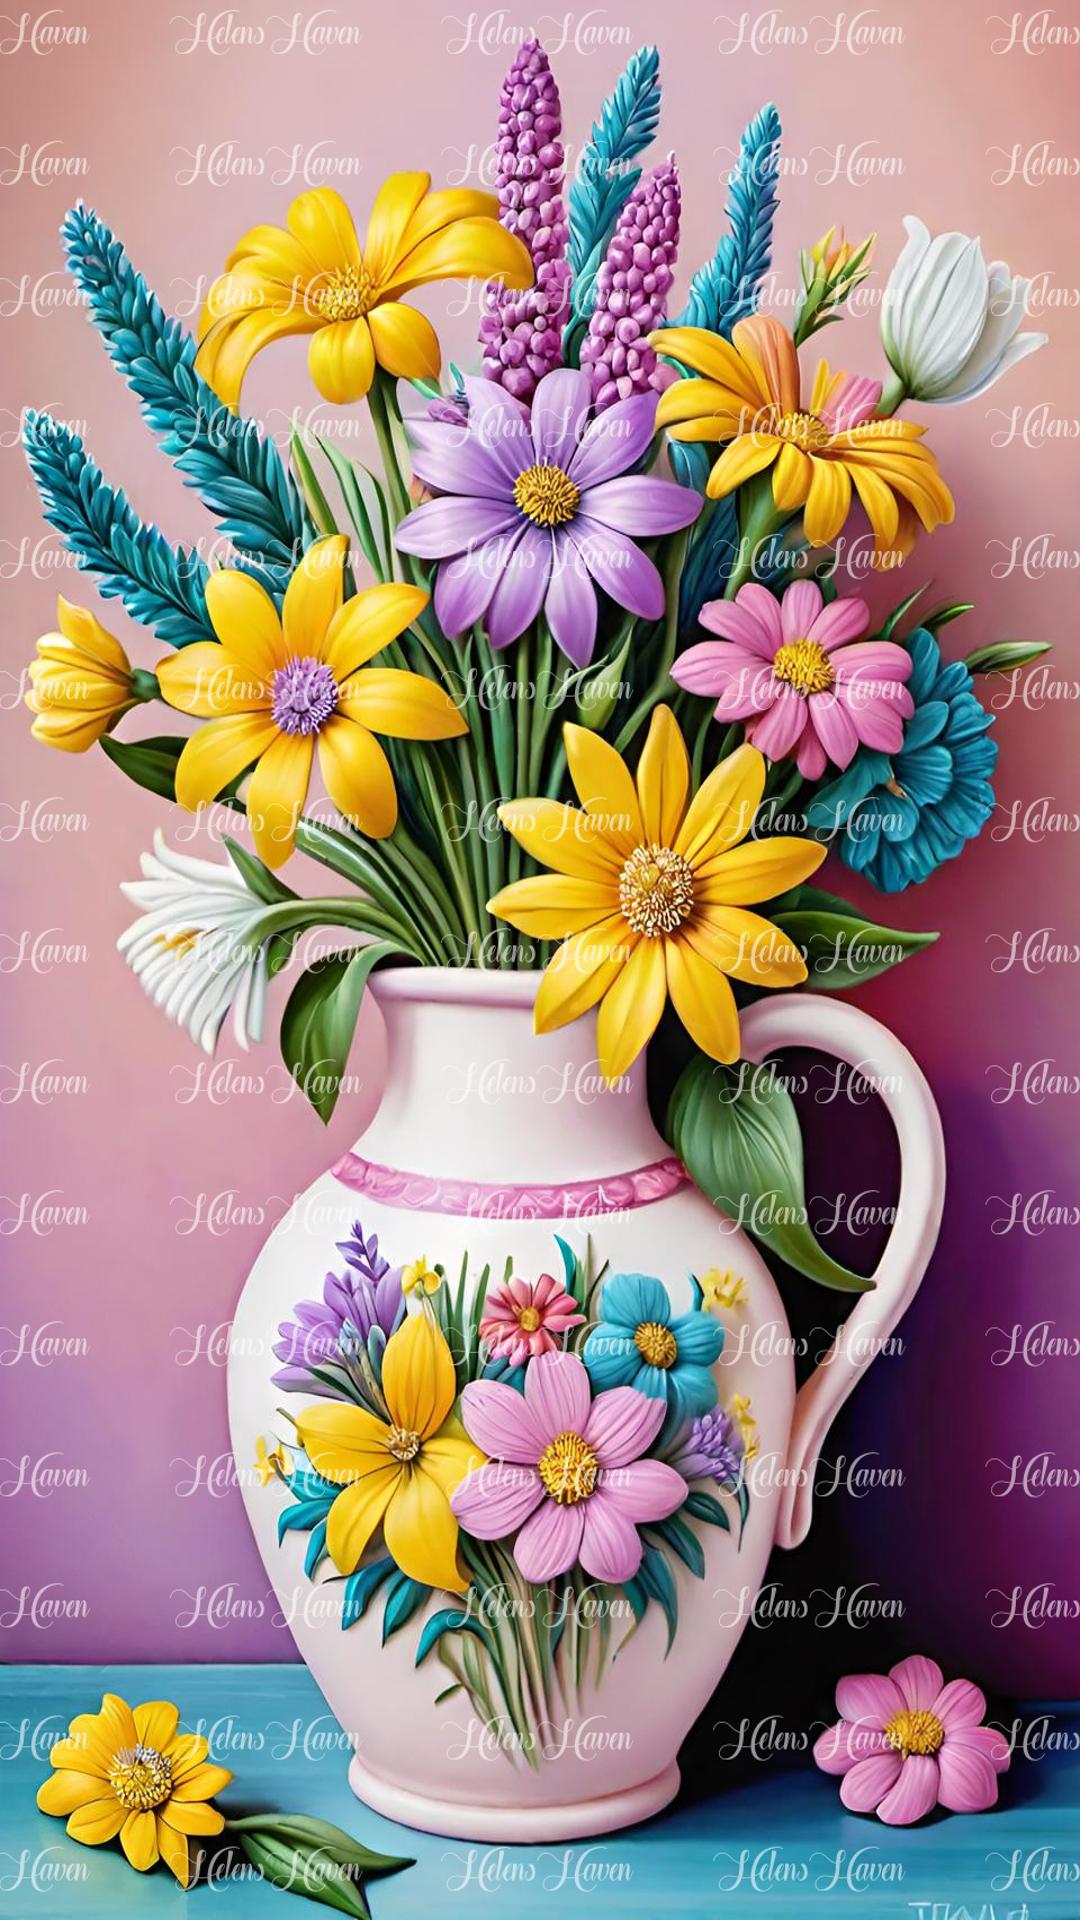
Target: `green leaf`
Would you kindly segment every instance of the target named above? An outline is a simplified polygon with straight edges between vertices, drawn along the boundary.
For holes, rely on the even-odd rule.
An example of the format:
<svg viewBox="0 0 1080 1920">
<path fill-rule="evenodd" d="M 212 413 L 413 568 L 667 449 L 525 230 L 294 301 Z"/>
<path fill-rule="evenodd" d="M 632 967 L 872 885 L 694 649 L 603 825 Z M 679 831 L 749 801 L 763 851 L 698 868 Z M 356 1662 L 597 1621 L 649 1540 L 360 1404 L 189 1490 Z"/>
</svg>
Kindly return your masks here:
<svg viewBox="0 0 1080 1920">
<path fill-rule="evenodd" d="M 668 1629 L 667 1648 L 668 1653 L 674 1641 L 678 1620 L 678 1598 L 673 1575 L 665 1555 L 660 1548 L 646 1547 L 638 1576 L 645 1593 L 650 1597 L 658 1601 L 665 1615 Z"/>
<path fill-rule="evenodd" d="M 945 604 L 926 615 L 919 624 L 934 632 L 959 617 L 974 610 L 974 603 L 957 602 Z"/>
<path fill-rule="evenodd" d="M 368 563 L 380 579 L 387 579 L 387 559 L 379 550 L 371 517 L 364 499 L 355 464 L 328 440 L 316 434 L 314 438 L 333 468 L 339 484 L 346 509 L 359 545 Z"/>
<path fill-rule="evenodd" d="M 634 621 L 632 617 L 625 622 L 625 636 L 609 658 L 602 661 L 578 686 L 576 702 L 578 719 L 583 726 L 597 732 L 602 731 L 617 707 L 621 696 L 622 676 L 634 633 Z"/>
<path fill-rule="evenodd" d="M 392 1578 L 387 1588 L 383 1615 L 382 1634 L 382 1644 L 385 1645 L 390 1635 L 406 1624 L 428 1597 L 430 1588 L 411 1579 L 408 1575 L 398 1572 Z"/>
<path fill-rule="evenodd" d="M 675 1514 L 662 1521 L 656 1523 L 649 1529 L 661 1538 L 697 1578 L 704 1578 L 705 1562 L 703 1547 L 693 1531 Z"/>
<path fill-rule="evenodd" d="M 872 979 L 939 939 L 938 932 L 918 933 L 880 926 L 849 909 L 842 912 L 830 910 L 796 910 L 771 916 L 803 953 L 808 969 L 808 988 L 833 992 L 844 990 Z"/>
<path fill-rule="evenodd" d="M 714 1496 L 699 1489 L 694 1489 L 687 1497 L 682 1510 L 705 1523 L 717 1526 L 730 1531 L 730 1520 L 724 1507 Z"/>
<path fill-rule="evenodd" d="M 377 941 L 354 951 L 332 955 L 304 973 L 297 982 L 286 1005 L 281 1024 L 282 1054 L 290 1072 L 325 1124 L 329 1122 L 335 1108 L 364 992 L 371 972 L 382 961 L 405 950 L 395 941 Z"/>
<path fill-rule="evenodd" d="M 292 462 L 309 512 L 319 536 L 335 535 L 339 530 L 335 518 L 320 484 L 298 429 L 294 426 L 290 438 L 290 451 Z"/>
<path fill-rule="evenodd" d="M 916 589 L 901 602 L 888 616 L 882 626 L 878 637 L 882 639 L 888 639 L 903 616 L 914 604 L 926 589 L 926 582 L 924 585 Z"/>
<path fill-rule="evenodd" d="M 977 649 L 967 656 L 964 663 L 972 673 L 1012 672 L 1032 663 L 1050 650 L 1050 643 L 1030 642 L 999 642 Z"/>
<path fill-rule="evenodd" d="M 338 1858 L 358 1867 L 366 1877 L 391 1874 L 416 1864 L 414 1858 L 385 1855 L 368 1848 L 342 1828 L 313 1816 L 298 1814 L 258 1814 L 227 1821 L 229 1831 L 270 1834 L 306 1842 L 332 1850 Z"/>
<path fill-rule="evenodd" d="M 99 743 L 109 759 L 134 782 L 152 793 L 175 803 L 175 769 L 180 755 L 187 744 L 187 736 L 155 736 L 131 742 L 127 742 L 103 735 Z M 224 802 L 233 798 L 246 775 L 246 768 L 217 797 Z"/>
<path fill-rule="evenodd" d="M 426 1622 L 420 1635 L 415 1658 L 415 1665 L 419 1666 L 444 1633 L 470 1632 L 483 1642 L 489 1652 L 493 1652 L 491 1637 L 483 1624 L 472 1615 L 459 1609 L 447 1608 L 432 1615 Z"/>
<path fill-rule="evenodd" d="M 362 1568 L 347 1578 L 344 1592 L 342 1628 L 346 1629 L 362 1616 L 377 1590 L 394 1573 L 394 1562 L 387 1556 Z"/>
<path fill-rule="evenodd" d="M 284 884 L 257 856 L 228 835 L 222 835 L 223 841 L 227 852 L 249 889 L 260 901 L 269 906 L 299 899 L 298 895 Z"/>
<path fill-rule="evenodd" d="M 820 1284 L 839 1291 L 863 1292 L 874 1284 L 834 1262 L 817 1243 L 807 1221 L 801 1132 L 792 1097 L 768 1068 L 732 1071 L 699 1054 L 685 1069 L 674 1089 L 667 1117 L 667 1138 L 707 1198 L 797 1271 Z"/>
</svg>

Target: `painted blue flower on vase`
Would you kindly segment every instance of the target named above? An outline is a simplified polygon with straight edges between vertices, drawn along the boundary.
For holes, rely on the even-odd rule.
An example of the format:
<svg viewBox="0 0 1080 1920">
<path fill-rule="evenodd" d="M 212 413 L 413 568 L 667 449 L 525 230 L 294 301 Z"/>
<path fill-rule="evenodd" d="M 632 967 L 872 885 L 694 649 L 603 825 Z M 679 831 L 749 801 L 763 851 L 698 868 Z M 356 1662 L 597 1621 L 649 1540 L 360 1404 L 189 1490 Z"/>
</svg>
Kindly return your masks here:
<svg viewBox="0 0 1080 1920">
<path fill-rule="evenodd" d="M 596 1393 L 619 1386 L 631 1386 L 650 1397 L 668 1401 L 670 1424 L 686 1423 L 716 1404 L 717 1389 L 710 1369 L 722 1352 L 724 1327 L 705 1309 L 674 1316 L 667 1291 L 658 1279 L 640 1274 L 622 1274 L 609 1277 L 602 1286 L 598 1304 L 598 1321 L 586 1342 L 582 1355 Z"/>
</svg>

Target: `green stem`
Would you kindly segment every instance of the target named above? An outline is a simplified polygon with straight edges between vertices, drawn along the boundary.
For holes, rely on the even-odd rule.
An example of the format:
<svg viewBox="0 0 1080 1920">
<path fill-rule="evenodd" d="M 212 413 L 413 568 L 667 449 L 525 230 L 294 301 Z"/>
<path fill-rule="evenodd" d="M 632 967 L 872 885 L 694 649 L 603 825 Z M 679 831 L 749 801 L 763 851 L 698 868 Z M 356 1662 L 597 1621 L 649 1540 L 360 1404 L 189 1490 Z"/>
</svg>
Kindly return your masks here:
<svg viewBox="0 0 1080 1920">
<path fill-rule="evenodd" d="M 752 578 L 757 557 L 765 543 L 788 517 L 774 506 L 771 474 L 767 471 L 749 483 L 746 490 L 748 498 L 747 510 L 740 529 L 740 548 L 738 558 L 725 586 L 724 599 L 733 599 L 743 585 Z"/>
<path fill-rule="evenodd" d="M 689 530 L 683 530 L 671 539 L 664 557 L 662 570 L 665 594 L 665 615 L 660 658 L 651 677 L 652 683 L 624 724 L 615 741 L 616 750 L 623 754 L 643 722 L 668 691 L 667 685 L 677 646 L 679 614 L 679 586 L 689 543 Z"/>
<path fill-rule="evenodd" d="M 885 386 L 874 417 L 887 418 L 894 414 L 908 396 L 908 390 L 904 379 L 894 371 Z"/>
<path fill-rule="evenodd" d="M 397 525 L 410 510 L 409 494 L 399 465 L 392 424 L 395 417 L 399 419 L 392 379 L 377 367 L 368 396 L 369 408 L 390 495 L 393 524 Z"/>
</svg>

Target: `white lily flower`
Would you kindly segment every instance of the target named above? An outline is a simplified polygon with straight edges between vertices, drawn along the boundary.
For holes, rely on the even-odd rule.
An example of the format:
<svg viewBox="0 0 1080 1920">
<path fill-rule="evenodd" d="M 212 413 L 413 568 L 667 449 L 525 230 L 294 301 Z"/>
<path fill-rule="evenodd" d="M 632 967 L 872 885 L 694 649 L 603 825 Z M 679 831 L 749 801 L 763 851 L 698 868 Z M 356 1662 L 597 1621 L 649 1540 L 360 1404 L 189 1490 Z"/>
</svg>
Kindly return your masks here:
<svg viewBox="0 0 1080 1920">
<path fill-rule="evenodd" d="M 1017 331 L 1025 315 L 1031 281 L 1011 275 L 1004 261 L 986 265 L 979 240 L 955 231 L 932 237 L 923 221 L 908 215 L 904 222 L 908 237 L 883 294 L 881 336 L 886 356 L 909 397 L 922 402 L 943 403 L 967 401 L 985 391 L 1012 366 L 1047 342 L 1047 334 Z"/>
<path fill-rule="evenodd" d="M 180 854 L 168 846 L 160 829 L 155 835 L 153 852 L 141 855 L 142 879 L 122 884 L 121 892 L 144 912 L 118 939 L 118 947 L 149 997 L 210 1056 L 230 1009 L 237 1043 L 246 1050 L 250 1040 L 261 1040 L 268 977 L 267 948 L 270 933 L 260 931 L 268 906 L 252 892 L 231 860 L 218 863 Z"/>
</svg>

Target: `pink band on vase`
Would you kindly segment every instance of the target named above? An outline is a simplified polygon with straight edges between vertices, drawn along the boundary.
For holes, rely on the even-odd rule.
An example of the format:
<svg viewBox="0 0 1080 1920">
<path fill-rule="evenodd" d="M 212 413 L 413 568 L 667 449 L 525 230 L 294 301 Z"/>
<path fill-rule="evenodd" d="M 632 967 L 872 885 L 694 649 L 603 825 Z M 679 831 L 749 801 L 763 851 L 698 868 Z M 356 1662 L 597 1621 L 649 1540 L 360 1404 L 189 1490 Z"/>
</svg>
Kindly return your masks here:
<svg viewBox="0 0 1080 1920">
<path fill-rule="evenodd" d="M 450 1179 L 390 1168 L 349 1152 L 332 1168 L 333 1176 L 350 1188 L 394 1208 L 488 1219 L 579 1219 L 629 1211 L 669 1197 L 691 1182 L 683 1164 L 673 1156 L 633 1171 L 594 1180 L 545 1185 L 502 1185 L 464 1179 Z"/>
</svg>

